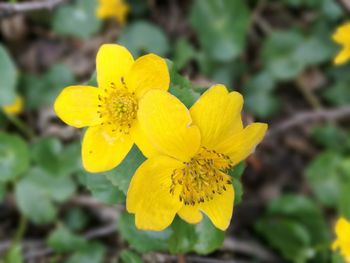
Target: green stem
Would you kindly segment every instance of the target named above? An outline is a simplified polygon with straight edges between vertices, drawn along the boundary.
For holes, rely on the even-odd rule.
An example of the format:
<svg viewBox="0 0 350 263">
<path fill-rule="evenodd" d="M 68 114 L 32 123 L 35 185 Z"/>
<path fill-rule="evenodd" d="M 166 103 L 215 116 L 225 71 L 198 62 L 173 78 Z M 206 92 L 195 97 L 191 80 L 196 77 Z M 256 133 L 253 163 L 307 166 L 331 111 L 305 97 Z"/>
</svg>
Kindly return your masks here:
<svg viewBox="0 0 350 263">
<path fill-rule="evenodd" d="M 21 120 L 17 117 L 9 114 L 4 113 L 4 114 L 8 120 L 20 130 L 28 139 L 32 140 L 35 136 L 35 135 L 32 129 L 29 127 Z"/>
<path fill-rule="evenodd" d="M 19 223 L 19 225 L 16 232 L 13 240 L 12 243 L 11 247 L 13 247 L 19 243 L 22 239 L 26 230 L 27 226 L 27 220 L 25 216 L 21 215 Z"/>
</svg>

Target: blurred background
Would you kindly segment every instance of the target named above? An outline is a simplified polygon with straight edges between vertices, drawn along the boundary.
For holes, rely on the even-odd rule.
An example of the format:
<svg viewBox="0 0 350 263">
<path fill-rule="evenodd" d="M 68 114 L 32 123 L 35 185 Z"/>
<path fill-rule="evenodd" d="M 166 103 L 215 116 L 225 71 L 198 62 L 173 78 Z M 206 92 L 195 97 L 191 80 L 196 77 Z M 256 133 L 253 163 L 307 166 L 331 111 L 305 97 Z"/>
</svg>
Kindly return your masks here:
<svg viewBox="0 0 350 263">
<path fill-rule="evenodd" d="M 341 215 L 350 219 L 350 135 L 349 131 L 350 109 L 350 65 L 334 66 L 333 59 L 341 48 L 332 42 L 332 35 L 338 26 L 347 21 L 350 11 L 350 1 L 342 0 L 127 0 L 109 13 L 98 10 L 105 1 L 89 0 L 66 0 L 18 1 L 0 1 L 0 263 L 38 262 L 61 262 L 80 263 L 119 262 L 129 263 L 150 262 L 202 262 L 206 263 L 291 262 L 343 262 L 339 255 L 330 251 L 335 220 Z M 82 83 L 94 83 L 95 54 L 102 43 L 119 43 L 127 47 L 135 57 L 148 53 L 154 53 L 167 58 L 171 77 L 171 92 L 177 96 L 189 107 L 202 92 L 215 83 L 224 83 L 229 89 L 241 92 L 245 96 L 244 122 L 261 121 L 269 124 L 268 134 L 255 153 L 233 171 L 236 202 L 232 223 L 226 234 L 215 229 L 206 218 L 199 226 L 185 225 L 177 219 L 171 227 L 161 232 L 144 232 L 136 230 L 132 216 L 125 212 L 124 201 L 130 178 L 144 158 L 135 146 L 122 165 L 108 173 L 88 174 L 82 169 L 80 153 L 82 131 L 63 124 L 55 115 L 52 105 L 59 92 L 68 85 Z"/>
</svg>

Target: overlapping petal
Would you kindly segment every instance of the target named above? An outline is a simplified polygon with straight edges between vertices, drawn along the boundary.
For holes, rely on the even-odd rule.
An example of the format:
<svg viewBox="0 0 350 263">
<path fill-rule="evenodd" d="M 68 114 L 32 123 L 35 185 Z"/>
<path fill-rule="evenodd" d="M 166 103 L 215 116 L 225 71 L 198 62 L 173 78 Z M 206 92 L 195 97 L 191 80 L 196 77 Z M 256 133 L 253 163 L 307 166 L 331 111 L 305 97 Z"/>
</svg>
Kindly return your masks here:
<svg viewBox="0 0 350 263">
<path fill-rule="evenodd" d="M 167 65 L 164 59 L 154 54 L 148 54 L 137 59 L 126 76 L 125 80 L 128 87 L 131 91 L 135 91 L 137 97 L 140 98 L 149 90 L 154 89 L 168 90 L 170 82 L 170 79 Z"/>
<path fill-rule="evenodd" d="M 106 89 L 110 89 L 114 84 L 116 88 L 125 88 L 123 83 L 123 79 L 132 67 L 134 60 L 131 54 L 125 47 L 115 44 L 103 44 L 100 48 L 97 54 L 96 61 L 96 67 L 97 79 L 99 88 Z"/>
<path fill-rule="evenodd" d="M 144 230 L 154 230 L 158 231 L 162 230 L 171 224 L 178 210 L 181 208 L 182 204 L 179 200 L 179 189 L 176 189 L 173 194 L 169 192 L 172 183 L 171 179 L 171 175 L 174 170 L 183 166 L 182 163 L 172 158 L 165 156 L 158 156 L 147 160 L 138 168 L 138 169 L 131 180 L 127 196 L 127 203 L 126 203 L 128 212 L 135 213 L 135 221 L 137 228 Z"/>
<path fill-rule="evenodd" d="M 202 141 L 202 145 L 210 149 L 215 149 L 218 144 L 233 134 L 239 132 L 242 128 L 241 112 L 243 103 L 242 95 L 237 92 L 231 92 L 229 93 L 224 85 L 215 85 L 205 92 L 191 108 L 190 110 L 193 122 L 200 129 Z"/>
<path fill-rule="evenodd" d="M 83 165 L 86 170 L 90 172 L 101 172 L 113 169 L 115 167 L 122 161 L 130 150 L 133 144 L 133 141 L 130 135 L 126 135 L 121 133 L 112 133 L 103 126 L 101 125 L 88 128 L 84 136 L 82 147 L 82 153 Z"/>
<path fill-rule="evenodd" d="M 186 107 L 174 96 L 162 90 L 150 90 L 143 98 L 140 102 L 139 105 L 138 117 L 141 127 L 149 141 L 158 151 L 165 155 L 171 156 L 179 160 L 185 161 L 192 157 L 198 151 L 200 144 L 200 133 L 197 127 L 192 124 L 191 117 Z"/>
<path fill-rule="evenodd" d="M 101 119 L 99 118 L 98 109 L 99 102 L 98 97 L 99 92 L 97 88 L 89 86 L 71 86 L 64 89 L 59 95 L 56 100 L 54 105 L 54 109 L 58 117 L 63 121 L 69 125 L 75 127 L 79 128 L 87 126 L 93 126 L 101 123 Z"/>
<path fill-rule="evenodd" d="M 203 216 L 199 209 L 199 206 L 197 205 L 194 206 L 190 205 L 185 205 L 178 211 L 178 215 L 185 221 L 192 224 L 196 224 L 200 222 L 202 220 Z"/>
</svg>

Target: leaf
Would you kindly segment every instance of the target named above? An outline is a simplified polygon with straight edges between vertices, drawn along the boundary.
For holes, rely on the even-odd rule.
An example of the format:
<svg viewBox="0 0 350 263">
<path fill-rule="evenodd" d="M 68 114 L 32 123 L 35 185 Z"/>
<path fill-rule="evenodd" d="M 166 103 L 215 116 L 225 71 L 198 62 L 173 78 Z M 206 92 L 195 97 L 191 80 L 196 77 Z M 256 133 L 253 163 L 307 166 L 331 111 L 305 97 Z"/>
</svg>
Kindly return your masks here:
<svg viewBox="0 0 350 263">
<path fill-rule="evenodd" d="M 338 81 L 323 92 L 323 95 L 325 98 L 327 100 L 332 104 L 336 106 L 348 106 L 350 103 L 350 98 L 349 83 L 350 82 L 341 80 L 339 81 Z"/>
<path fill-rule="evenodd" d="M 120 253 L 120 258 L 123 263 L 141 263 L 143 262 L 139 255 L 129 250 L 122 250 Z"/>
<path fill-rule="evenodd" d="M 87 244 L 87 241 L 83 238 L 79 236 L 74 234 L 67 228 L 63 225 L 60 224 L 55 230 L 51 232 L 48 238 L 47 242 L 48 246 L 52 248 L 55 252 L 62 253 L 77 251 Z"/>
<path fill-rule="evenodd" d="M 118 167 L 111 171 L 106 174 L 106 178 L 115 186 L 117 186 L 126 196 L 128 189 L 131 178 L 134 174 L 137 169 L 145 160 L 145 158 L 137 147 L 134 145 L 124 160 Z"/>
<path fill-rule="evenodd" d="M 52 25 L 53 29 L 57 34 L 65 36 L 72 36 L 86 39 L 99 31 L 101 25 L 101 21 L 97 18 L 95 14 L 97 6 L 97 1 L 93 0 L 77 0 L 74 4 L 68 5 L 63 5 L 57 9 L 53 16 Z"/>
<path fill-rule="evenodd" d="M 21 138 L 15 135 L 7 134 L 3 132 L 0 132 L 0 167 L 1 173 L 0 178 L 0 182 L 12 181 L 25 172 L 29 167 L 29 150 L 27 145 L 25 141 Z"/>
<path fill-rule="evenodd" d="M 194 91 L 192 85 L 192 83 L 187 78 L 183 77 L 179 74 L 177 72 L 176 66 L 169 60 L 167 60 L 167 62 L 169 70 L 171 83 L 170 84 L 169 92 L 175 96 L 182 102 L 183 102 L 186 107 L 190 108 L 194 103 L 200 96 L 200 94 L 199 93 Z"/>
<path fill-rule="evenodd" d="M 348 135 L 342 128 L 335 125 L 336 124 L 329 123 L 315 128 L 312 132 L 312 137 L 315 142 L 320 145 L 327 148 L 328 149 L 334 150 L 337 152 L 343 152 L 349 149 L 350 149 L 350 140 Z"/>
<path fill-rule="evenodd" d="M 155 25 L 145 21 L 138 20 L 138 21 L 130 24 L 125 28 L 119 38 L 118 43 L 127 47 L 133 55 L 134 57 L 138 57 L 146 53 L 154 53 L 164 57 L 169 50 L 169 44 L 167 39 L 164 33 L 160 28 Z"/>
<path fill-rule="evenodd" d="M 232 178 L 232 182 L 234 190 L 234 195 L 235 193 L 234 200 L 234 205 L 237 205 L 241 203 L 242 201 L 243 193 L 243 189 L 242 184 L 240 180 L 235 178 Z"/>
<path fill-rule="evenodd" d="M 349 220 L 350 220 L 350 194 L 349 196 L 350 188 L 350 159 L 346 159 L 341 163 L 340 168 L 340 194 L 338 204 L 338 213 Z"/>
<path fill-rule="evenodd" d="M 191 251 L 195 244 L 197 240 L 197 238 L 194 225 L 188 224 L 178 217 L 175 217 L 175 218 L 171 226 L 172 230 L 172 232 L 169 238 L 169 251 L 173 254 L 183 253 L 187 253 Z"/>
<path fill-rule="evenodd" d="M 228 173 L 232 178 L 239 179 L 241 178 L 243 174 L 246 167 L 246 165 L 244 161 L 241 162 L 231 169 L 230 169 Z"/>
<path fill-rule="evenodd" d="M 177 40 L 175 44 L 173 57 L 174 63 L 177 67 L 179 69 L 181 69 L 185 67 L 191 59 L 193 59 L 196 55 L 194 47 L 193 47 L 189 41 L 184 38 L 181 38 Z"/>
<path fill-rule="evenodd" d="M 202 221 L 197 225 L 196 225 L 195 229 L 197 237 L 197 240 L 194 246 L 194 251 L 199 254 L 204 255 L 211 253 L 217 249 L 220 248 L 223 242 L 225 237 L 225 233 L 214 227 L 213 225 L 207 216 L 204 216 Z"/>
<path fill-rule="evenodd" d="M 51 222 L 56 218 L 57 210 L 53 202 L 62 202 L 73 196 L 76 187 L 73 181 L 68 177 L 55 177 L 38 167 L 33 167 L 16 185 L 15 192 L 17 204 L 22 213 L 28 217 L 32 221 L 37 224 L 43 224 Z"/>
<path fill-rule="evenodd" d="M 13 103 L 15 99 L 16 94 L 17 72 L 15 65 L 10 56 L 6 48 L 1 44 L 0 45 L 0 100 L 0 107 L 6 105 Z"/>
<path fill-rule="evenodd" d="M 321 154 L 310 163 L 307 168 L 305 172 L 311 188 L 316 197 L 323 205 L 328 206 L 335 206 L 339 197 L 339 184 L 338 171 L 342 158 L 337 152 L 328 151 Z"/>
<path fill-rule="evenodd" d="M 87 244 L 87 245 L 80 249 L 71 256 L 65 263 L 100 263 L 104 262 L 103 260 L 106 253 L 106 250 L 103 245 L 97 242 L 91 242 Z"/>
<path fill-rule="evenodd" d="M 6 253 L 6 255 L 4 259 L 4 263 L 22 263 L 24 262 L 22 254 L 22 249 L 21 245 L 14 245 L 16 246 L 11 246 L 10 250 Z"/>
<path fill-rule="evenodd" d="M 94 174 L 84 173 L 85 179 L 85 186 L 91 191 L 93 196 L 97 199 L 104 203 L 113 205 L 114 204 L 121 203 L 125 201 L 125 196 L 124 192 L 120 190 L 117 186 L 114 186 L 111 182 L 111 181 L 106 178 L 107 174 L 110 174 L 110 176 L 114 176 L 114 172 L 107 172 L 106 174 L 100 173 Z"/>
<path fill-rule="evenodd" d="M 233 1 L 229 0 L 208 0 L 206 1 L 196 0 L 192 7 L 190 17 L 190 22 L 197 34 L 200 43 L 205 52 L 213 59 L 222 62 L 230 61 L 238 57 L 245 47 L 245 40 L 248 29 L 250 18 L 250 13 L 245 0 L 237 0 Z"/>
<path fill-rule="evenodd" d="M 169 228 L 163 231 L 158 232 L 150 231 L 143 231 L 136 229 L 134 221 L 134 216 L 127 213 L 123 213 L 120 218 L 118 228 L 121 235 L 130 245 L 134 249 L 140 253 L 144 253 L 152 251 L 167 251 L 168 247 L 168 240 L 171 234 L 171 230 Z"/>
<path fill-rule="evenodd" d="M 73 208 L 69 208 L 64 217 L 64 221 L 68 228 L 73 231 L 80 231 L 86 227 L 89 222 L 89 218 L 87 214 L 82 208 L 76 207 L 71 207 Z"/>
<path fill-rule="evenodd" d="M 40 76 L 32 75 L 28 74 L 24 75 L 21 81 L 21 86 L 26 96 L 26 106 L 30 109 L 37 109 L 41 107 L 52 105 L 55 99 L 63 88 L 72 84 L 75 82 L 75 78 L 71 70 L 67 66 L 60 64 L 53 65 L 46 73 Z M 40 96 L 37 95 L 40 94 Z"/>
<path fill-rule="evenodd" d="M 2 202 L 6 194 L 7 190 L 5 183 L 1 183 L 0 181 L 0 202 Z"/>
</svg>

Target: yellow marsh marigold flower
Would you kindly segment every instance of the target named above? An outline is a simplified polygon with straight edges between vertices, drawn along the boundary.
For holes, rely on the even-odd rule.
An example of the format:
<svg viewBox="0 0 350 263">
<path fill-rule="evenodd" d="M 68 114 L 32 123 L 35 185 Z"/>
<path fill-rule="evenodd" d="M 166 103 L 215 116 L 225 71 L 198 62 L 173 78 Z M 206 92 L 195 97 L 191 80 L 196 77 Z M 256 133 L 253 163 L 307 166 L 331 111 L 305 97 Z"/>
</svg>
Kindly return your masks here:
<svg viewBox="0 0 350 263">
<path fill-rule="evenodd" d="M 116 167 L 124 158 L 134 143 L 148 146 L 139 128 L 137 113 L 139 105 L 139 101 L 148 90 L 155 89 L 167 90 L 170 82 L 168 69 L 165 60 L 154 54 L 142 56 L 135 61 L 127 49 L 119 45 L 113 44 L 105 44 L 98 50 L 96 61 L 96 69 L 98 88 L 90 86 L 71 86 L 64 89 L 57 98 L 54 107 L 56 114 L 67 124 L 78 128 L 90 126 L 85 133 L 82 145 L 82 158 L 85 169 L 91 172 L 102 172 Z"/>
<path fill-rule="evenodd" d="M 3 106 L 2 108 L 4 112 L 10 115 L 16 115 L 22 113 L 23 109 L 23 101 L 22 97 L 21 97 L 17 95 L 15 98 L 15 101 L 11 104 Z"/>
<path fill-rule="evenodd" d="M 334 63 L 337 64 L 342 64 L 346 62 L 350 59 L 350 22 L 339 27 L 333 36 L 333 40 L 337 43 L 343 46 L 342 50 L 339 53 L 335 58 Z"/>
<path fill-rule="evenodd" d="M 339 250 L 341 254 L 346 262 L 350 263 L 350 222 L 343 218 L 340 218 L 337 222 L 335 228 L 335 230 L 337 238 L 334 242 L 332 247 L 334 251 Z"/>
<path fill-rule="evenodd" d="M 126 17 L 129 11 L 129 5 L 123 0 L 98 0 L 99 4 L 97 9 L 96 12 L 97 17 L 101 19 L 105 19 L 110 17 L 115 19 L 122 25 L 126 24 L 125 23 Z"/>
<path fill-rule="evenodd" d="M 202 211 L 206 214 L 217 228 L 224 230 L 228 227 L 232 216 L 234 201 L 234 191 L 230 177 L 226 172 L 253 152 L 255 147 L 262 139 L 267 129 L 267 125 L 262 123 L 254 123 L 243 129 L 241 114 L 243 99 L 238 92 L 228 92 L 224 85 L 216 85 L 205 92 L 189 111 L 177 98 L 163 91 L 149 91 L 140 102 L 139 117 L 141 126 L 150 142 L 155 148 L 157 153 L 147 156 L 148 158 L 137 170 L 131 181 L 127 196 L 127 211 L 135 214 L 136 225 L 139 229 L 160 231 L 170 225 L 176 214 L 189 223 L 199 223 L 202 219 Z"/>
</svg>

